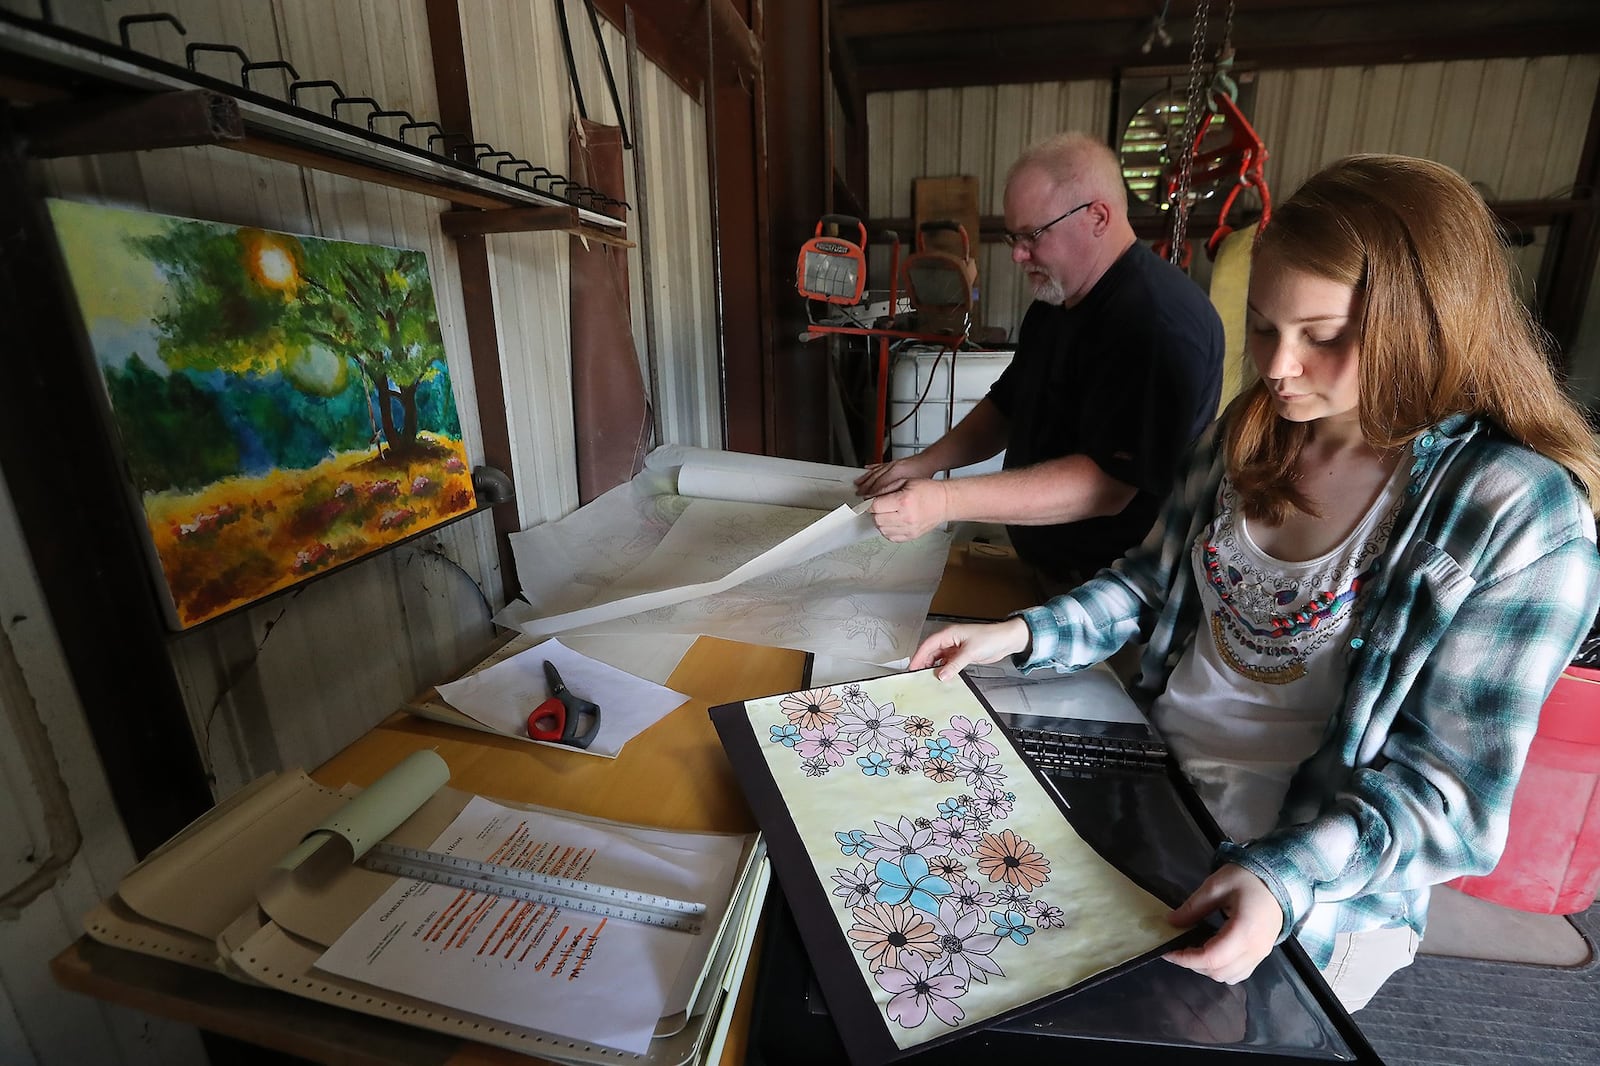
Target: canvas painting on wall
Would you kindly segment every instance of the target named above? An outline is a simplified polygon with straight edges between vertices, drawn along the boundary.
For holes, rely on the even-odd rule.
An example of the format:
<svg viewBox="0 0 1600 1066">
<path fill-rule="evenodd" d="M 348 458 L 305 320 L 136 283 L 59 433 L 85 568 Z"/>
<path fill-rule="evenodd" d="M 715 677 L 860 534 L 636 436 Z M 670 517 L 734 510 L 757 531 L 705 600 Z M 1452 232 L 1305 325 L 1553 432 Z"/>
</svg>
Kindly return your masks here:
<svg viewBox="0 0 1600 1066">
<path fill-rule="evenodd" d="M 174 629 L 194 626 L 470 510 L 475 500 L 425 255 L 421 251 L 351 243 L 52 199 L 50 212 L 107 396 L 123 458 L 144 516 Z"/>
</svg>

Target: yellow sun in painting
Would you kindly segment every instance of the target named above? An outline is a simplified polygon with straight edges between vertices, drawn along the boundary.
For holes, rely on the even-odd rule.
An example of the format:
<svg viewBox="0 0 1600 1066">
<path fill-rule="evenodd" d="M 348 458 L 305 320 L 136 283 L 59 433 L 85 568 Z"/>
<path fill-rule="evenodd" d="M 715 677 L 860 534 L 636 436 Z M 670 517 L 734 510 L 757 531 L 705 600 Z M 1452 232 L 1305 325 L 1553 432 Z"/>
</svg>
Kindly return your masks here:
<svg viewBox="0 0 1600 1066">
<path fill-rule="evenodd" d="M 243 249 L 243 265 L 254 280 L 265 287 L 278 290 L 291 297 L 297 292 L 302 280 L 298 264 L 297 250 L 292 238 L 253 229 L 245 229 L 238 232 Z"/>
</svg>

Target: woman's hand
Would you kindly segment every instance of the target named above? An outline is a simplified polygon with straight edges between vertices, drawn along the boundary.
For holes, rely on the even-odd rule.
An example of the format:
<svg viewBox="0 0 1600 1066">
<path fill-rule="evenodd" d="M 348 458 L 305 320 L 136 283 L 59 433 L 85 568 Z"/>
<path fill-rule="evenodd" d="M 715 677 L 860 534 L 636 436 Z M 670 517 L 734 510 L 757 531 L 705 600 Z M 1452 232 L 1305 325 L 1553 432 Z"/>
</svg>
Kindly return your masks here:
<svg viewBox="0 0 1600 1066">
<path fill-rule="evenodd" d="M 912 657 L 908 668 L 914 671 L 937 665 L 935 676 L 942 681 L 948 681 L 967 665 L 992 663 L 1027 648 L 1032 638 L 1024 619 L 1017 617 L 996 624 L 965 624 L 952 626 L 934 633 L 921 643 Z"/>
<path fill-rule="evenodd" d="M 1171 913 L 1168 920 L 1180 927 L 1190 927 L 1217 910 L 1227 918 L 1221 928 L 1200 946 L 1175 950 L 1165 955 L 1166 960 L 1230 985 L 1244 981 L 1270 952 L 1283 928 L 1282 910 L 1274 894 L 1259 877 L 1239 865 L 1230 863 L 1213 872 L 1184 903 Z"/>
</svg>

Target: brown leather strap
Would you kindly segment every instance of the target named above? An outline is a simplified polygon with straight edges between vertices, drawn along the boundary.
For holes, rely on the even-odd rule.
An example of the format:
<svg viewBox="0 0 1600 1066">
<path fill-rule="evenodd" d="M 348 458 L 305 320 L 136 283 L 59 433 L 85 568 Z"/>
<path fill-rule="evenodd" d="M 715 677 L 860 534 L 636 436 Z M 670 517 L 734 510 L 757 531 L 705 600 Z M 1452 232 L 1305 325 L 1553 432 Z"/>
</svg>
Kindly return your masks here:
<svg viewBox="0 0 1600 1066">
<path fill-rule="evenodd" d="M 651 427 L 647 394 L 631 332 L 626 250 L 583 240 L 575 235 L 570 241 L 570 313 L 574 415 L 580 502 L 586 503 L 633 476 L 642 467 Z M 579 118 L 573 122 L 569 139 L 572 180 L 622 201 L 625 197 L 620 129 Z"/>
</svg>

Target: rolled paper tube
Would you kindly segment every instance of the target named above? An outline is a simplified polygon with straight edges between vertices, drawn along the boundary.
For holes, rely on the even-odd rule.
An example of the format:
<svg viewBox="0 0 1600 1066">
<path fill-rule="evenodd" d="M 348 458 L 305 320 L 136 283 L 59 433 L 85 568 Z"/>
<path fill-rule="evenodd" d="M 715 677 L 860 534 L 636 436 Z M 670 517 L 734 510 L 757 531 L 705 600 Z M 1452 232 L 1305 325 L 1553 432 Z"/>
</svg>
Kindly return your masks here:
<svg viewBox="0 0 1600 1066">
<path fill-rule="evenodd" d="M 294 870 L 334 838 L 343 839 L 351 849 L 351 860 L 358 859 L 374 844 L 396 829 L 449 780 L 450 770 L 442 757 L 432 750 L 419 750 L 409 755 L 348 803 L 338 814 L 309 831 L 300 844 L 277 864 L 279 869 Z"/>
</svg>

